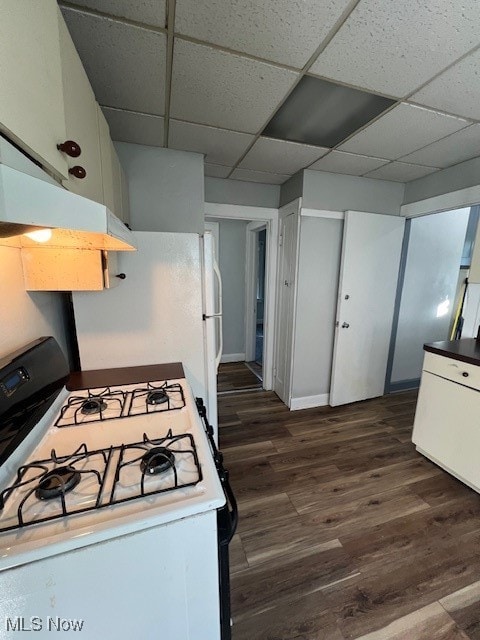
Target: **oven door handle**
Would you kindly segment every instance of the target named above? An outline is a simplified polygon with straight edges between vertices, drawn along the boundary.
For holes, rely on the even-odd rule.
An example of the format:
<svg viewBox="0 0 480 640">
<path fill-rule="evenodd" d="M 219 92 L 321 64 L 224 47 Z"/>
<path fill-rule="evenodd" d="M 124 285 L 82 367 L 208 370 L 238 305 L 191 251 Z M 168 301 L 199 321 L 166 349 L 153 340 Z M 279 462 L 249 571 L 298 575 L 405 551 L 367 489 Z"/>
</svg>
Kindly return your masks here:
<svg viewBox="0 0 480 640">
<path fill-rule="evenodd" d="M 238 509 L 237 502 L 228 478 L 228 471 L 222 469 L 219 473 L 220 480 L 228 503 L 220 510 L 222 513 L 222 543 L 228 545 L 235 534 L 238 524 Z M 224 521 L 228 519 L 228 523 Z"/>
</svg>

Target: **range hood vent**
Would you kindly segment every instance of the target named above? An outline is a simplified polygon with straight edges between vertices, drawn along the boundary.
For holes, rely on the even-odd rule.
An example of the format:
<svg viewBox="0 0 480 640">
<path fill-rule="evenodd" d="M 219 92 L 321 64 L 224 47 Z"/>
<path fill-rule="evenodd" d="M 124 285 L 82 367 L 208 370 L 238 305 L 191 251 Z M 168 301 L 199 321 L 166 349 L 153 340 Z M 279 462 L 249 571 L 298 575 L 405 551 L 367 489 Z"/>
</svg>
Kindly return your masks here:
<svg viewBox="0 0 480 640">
<path fill-rule="evenodd" d="M 130 230 L 105 206 L 73 193 L 61 187 L 31 176 L 5 165 L 0 165 L 0 244 L 21 247 L 39 246 L 38 242 L 24 235 L 24 233 L 46 228 L 51 229 L 51 237 L 40 246 L 121 251 L 127 251 L 136 249 L 134 237 Z"/>
</svg>

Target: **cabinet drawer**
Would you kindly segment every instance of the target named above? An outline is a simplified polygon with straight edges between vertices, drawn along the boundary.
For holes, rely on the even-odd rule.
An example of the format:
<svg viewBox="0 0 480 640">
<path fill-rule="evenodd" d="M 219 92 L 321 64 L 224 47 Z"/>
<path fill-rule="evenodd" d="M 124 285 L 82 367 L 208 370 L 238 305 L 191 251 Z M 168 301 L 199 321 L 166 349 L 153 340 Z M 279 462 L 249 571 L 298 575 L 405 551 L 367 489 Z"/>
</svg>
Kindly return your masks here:
<svg viewBox="0 0 480 640">
<path fill-rule="evenodd" d="M 424 370 L 473 389 L 480 390 L 480 366 L 474 365 L 428 352 L 426 352 L 424 360 L 423 369 Z"/>
</svg>

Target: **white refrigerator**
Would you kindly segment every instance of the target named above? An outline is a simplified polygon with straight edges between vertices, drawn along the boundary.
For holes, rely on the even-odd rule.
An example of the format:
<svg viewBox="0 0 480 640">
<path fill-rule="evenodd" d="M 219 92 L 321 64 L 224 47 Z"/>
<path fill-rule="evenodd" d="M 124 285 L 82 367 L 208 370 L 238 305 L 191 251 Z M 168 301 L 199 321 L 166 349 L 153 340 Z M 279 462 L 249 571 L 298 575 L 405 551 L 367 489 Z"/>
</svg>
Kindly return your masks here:
<svg viewBox="0 0 480 640">
<path fill-rule="evenodd" d="M 133 232 L 139 250 L 118 254 L 118 272 L 126 275 L 116 287 L 96 292 L 73 292 L 73 303 L 81 366 L 82 370 L 146 365 L 171 362 L 182 362 L 188 380 L 195 395 L 203 397 L 207 406 L 208 416 L 217 436 L 217 371 L 222 349 L 221 282 L 215 259 L 213 238 L 209 231 L 203 235 L 187 233 Z"/>
</svg>

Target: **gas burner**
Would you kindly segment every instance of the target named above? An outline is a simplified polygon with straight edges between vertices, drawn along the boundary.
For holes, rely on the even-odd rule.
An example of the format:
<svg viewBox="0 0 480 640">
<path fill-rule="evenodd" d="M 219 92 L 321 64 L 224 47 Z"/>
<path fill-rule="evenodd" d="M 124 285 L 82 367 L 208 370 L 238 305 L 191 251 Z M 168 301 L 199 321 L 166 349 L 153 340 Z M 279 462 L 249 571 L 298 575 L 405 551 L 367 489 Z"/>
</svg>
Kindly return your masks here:
<svg viewBox="0 0 480 640">
<path fill-rule="evenodd" d="M 108 405 L 103 399 L 99 398 L 98 399 L 90 398 L 91 399 L 85 400 L 81 406 L 81 413 L 85 415 L 91 415 L 101 413 L 106 410 Z"/>
<path fill-rule="evenodd" d="M 147 393 L 146 402 L 151 405 L 159 405 L 169 401 L 168 395 L 164 389 L 159 389 L 157 390 L 153 390 Z"/>
<path fill-rule="evenodd" d="M 141 458 L 140 467 L 144 474 L 153 475 L 159 474 L 173 467 L 175 462 L 175 456 L 167 447 L 154 447 L 145 453 Z"/>
<path fill-rule="evenodd" d="M 150 413 L 177 410 L 185 407 L 185 400 L 182 387 L 179 383 L 172 383 L 164 382 L 163 384 L 157 383 L 147 383 L 143 386 L 135 389 L 131 392 L 131 400 L 127 414 L 128 416 L 139 415 Z"/>
<path fill-rule="evenodd" d="M 67 403 L 62 408 L 59 416 L 55 423 L 56 427 L 65 427 L 79 425 L 94 422 L 121 418 L 124 409 L 128 393 L 121 390 L 112 390 L 107 387 L 102 390 L 87 390 L 84 395 L 69 396 Z"/>
<path fill-rule="evenodd" d="M 74 467 L 68 465 L 66 466 L 57 468 L 45 474 L 40 481 L 35 492 L 36 497 L 43 500 L 47 500 L 63 496 L 75 488 L 80 483 L 81 475 Z"/>
</svg>

